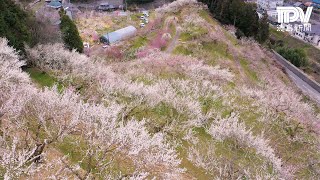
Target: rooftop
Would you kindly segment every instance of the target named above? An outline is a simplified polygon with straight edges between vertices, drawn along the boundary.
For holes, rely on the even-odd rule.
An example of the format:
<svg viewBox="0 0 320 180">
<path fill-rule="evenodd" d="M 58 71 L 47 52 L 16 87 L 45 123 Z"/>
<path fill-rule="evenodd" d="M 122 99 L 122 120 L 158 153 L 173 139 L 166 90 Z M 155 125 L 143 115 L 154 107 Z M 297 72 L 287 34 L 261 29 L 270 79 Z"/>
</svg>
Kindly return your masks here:
<svg viewBox="0 0 320 180">
<path fill-rule="evenodd" d="M 127 26 L 127 27 L 120 29 L 110 33 L 108 33 L 102 36 L 102 38 L 107 39 L 109 43 L 113 43 L 121 40 L 127 37 L 131 36 L 135 34 L 137 30 L 134 26 Z"/>
<path fill-rule="evenodd" d="M 304 4 L 300 2 L 297 2 L 293 4 L 295 7 L 298 7 Z"/>
<path fill-rule="evenodd" d="M 58 0 L 54 0 L 52 1 L 47 5 L 54 8 L 58 8 L 62 7 L 62 5 Z"/>
<path fill-rule="evenodd" d="M 102 0 L 98 1 L 98 0 L 94 3 L 97 3 L 97 5 L 112 5 L 116 6 L 123 5 L 123 1 L 121 0 Z"/>
<path fill-rule="evenodd" d="M 311 31 L 307 33 L 313 34 L 320 35 L 320 25 L 316 24 L 318 25 L 311 25 Z"/>
</svg>

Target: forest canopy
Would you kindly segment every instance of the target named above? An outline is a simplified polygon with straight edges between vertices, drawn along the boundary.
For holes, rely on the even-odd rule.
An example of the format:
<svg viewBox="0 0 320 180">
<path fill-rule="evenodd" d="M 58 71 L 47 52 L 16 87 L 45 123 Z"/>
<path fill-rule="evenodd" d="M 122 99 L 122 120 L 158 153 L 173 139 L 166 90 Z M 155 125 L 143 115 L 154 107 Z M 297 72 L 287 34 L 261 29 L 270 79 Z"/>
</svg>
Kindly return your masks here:
<svg viewBox="0 0 320 180">
<path fill-rule="evenodd" d="M 4 37 L 8 39 L 10 45 L 24 53 L 24 43 L 28 43 L 27 44 L 31 42 L 31 34 L 27 24 L 29 20 L 29 18 L 28 14 L 12 1 L 10 0 L 1 0 L 0 13 L 0 37 Z"/>
<path fill-rule="evenodd" d="M 268 22 L 266 13 L 263 18 L 260 20 L 256 11 L 256 5 L 252 3 L 246 3 L 241 0 L 198 0 L 206 4 L 207 4 L 210 11 L 216 19 L 218 19 L 221 23 L 226 24 L 231 24 L 238 28 L 237 35 L 239 39 L 241 36 L 254 37 L 258 42 L 262 43 L 268 39 L 269 33 Z"/>
</svg>

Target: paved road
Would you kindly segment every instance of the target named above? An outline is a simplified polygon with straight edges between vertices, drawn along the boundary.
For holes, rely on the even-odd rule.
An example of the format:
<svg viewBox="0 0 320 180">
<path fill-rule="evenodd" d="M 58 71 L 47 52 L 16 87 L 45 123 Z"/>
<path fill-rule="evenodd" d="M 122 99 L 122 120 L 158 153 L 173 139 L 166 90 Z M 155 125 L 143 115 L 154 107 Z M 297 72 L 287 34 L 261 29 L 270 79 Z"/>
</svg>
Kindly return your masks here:
<svg viewBox="0 0 320 180">
<path fill-rule="evenodd" d="M 315 101 L 320 105 L 320 93 L 309 85 L 304 81 L 301 79 L 291 71 L 289 69 L 285 68 L 287 73 L 294 83 L 301 89 L 304 94 L 309 96 L 309 97 Z"/>
</svg>

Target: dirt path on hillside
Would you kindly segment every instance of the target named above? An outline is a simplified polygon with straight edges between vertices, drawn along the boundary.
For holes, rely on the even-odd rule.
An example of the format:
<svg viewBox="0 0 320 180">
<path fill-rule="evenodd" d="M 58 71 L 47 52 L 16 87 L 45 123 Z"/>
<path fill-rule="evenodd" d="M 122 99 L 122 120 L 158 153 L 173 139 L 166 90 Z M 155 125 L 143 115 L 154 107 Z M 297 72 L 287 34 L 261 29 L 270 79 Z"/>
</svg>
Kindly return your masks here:
<svg viewBox="0 0 320 180">
<path fill-rule="evenodd" d="M 168 46 L 166 50 L 167 53 L 172 53 L 172 52 L 174 49 L 177 43 L 179 37 L 180 37 L 181 32 L 181 28 L 179 25 L 177 28 L 176 26 L 176 31 L 175 35 L 172 40 Z"/>
<path fill-rule="evenodd" d="M 165 28 L 167 32 L 168 30 L 169 32 L 169 28 L 170 24 L 172 24 L 176 27 L 175 30 L 175 35 L 170 42 L 166 49 L 167 54 L 168 53 L 171 53 L 174 49 L 177 43 L 179 37 L 180 37 L 181 32 L 181 28 L 182 27 L 178 26 L 177 19 L 178 21 L 177 17 L 173 16 L 174 17 L 168 17 L 166 20 Z"/>
<path fill-rule="evenodd" d="M 249 80 L 247 79 L 247 75 L 245 74 L 244 70 L 241 65 L 240 60 L 238 57 L 237 53 L 231 48 L 229 48 L 230 52 L 232 55 L 235 62 L 237 68 L 239 72 L 240 77 L 241 77 L 240 79 L 244 81 L 245 81 Z"/>
</svg>

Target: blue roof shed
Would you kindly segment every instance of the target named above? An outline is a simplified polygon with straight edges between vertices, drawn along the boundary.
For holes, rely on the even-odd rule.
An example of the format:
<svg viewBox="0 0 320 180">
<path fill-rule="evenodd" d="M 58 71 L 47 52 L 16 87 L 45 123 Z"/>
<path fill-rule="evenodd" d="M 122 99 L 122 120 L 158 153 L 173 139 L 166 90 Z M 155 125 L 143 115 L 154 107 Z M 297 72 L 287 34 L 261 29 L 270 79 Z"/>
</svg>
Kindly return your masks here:
<svg viewBox="0 0 320 180">
<path fill-rule="evenodd" d="M 126 38 L 134 36 L 136 34 L 137 30 L 134 26 L 129 26 L 124 28 L 123 28 L 113 32 L 105 34 L 106 35 L 101 36 L 100 41 L 107 44 L 111 44 L 122 40 Z"/>
<path fill-rule="evenodd" d="M 49 7 L 56 8 L 61 8 L 62 7 L 62 3 L 57 0 L 52 0 L 48 5 Z"/>
</svg>

